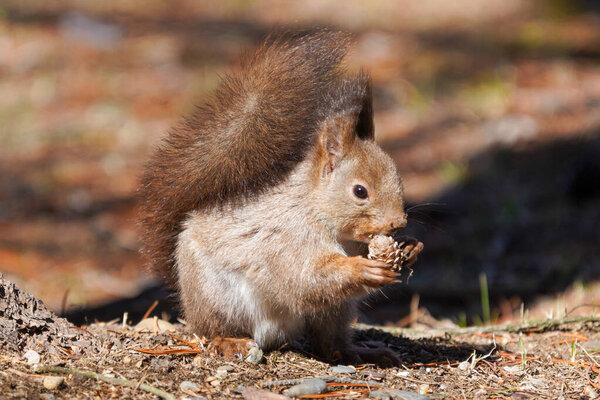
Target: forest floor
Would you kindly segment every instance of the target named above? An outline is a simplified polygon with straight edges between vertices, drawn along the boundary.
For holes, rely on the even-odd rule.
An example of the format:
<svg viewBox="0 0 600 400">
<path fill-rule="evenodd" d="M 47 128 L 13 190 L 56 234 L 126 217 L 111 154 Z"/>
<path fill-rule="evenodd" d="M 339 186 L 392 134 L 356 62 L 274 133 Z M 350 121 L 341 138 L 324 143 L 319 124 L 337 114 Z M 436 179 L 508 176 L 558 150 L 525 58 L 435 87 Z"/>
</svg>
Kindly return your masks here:
<svg viewBox="0 0 600 400">
<path fill-rule="evenodd" d="M 0 318 L 0 398 L 55 399 L 149 398 L 157 396 L 167 399 L 186 398 L 205 398 L 286 399 L 296 385 L 308 385 L 308 390 L 293 397 L 309 399 L 333 398 L 460 399 L 596 399 L 600 392 L 600 317 L 537 321 L 499 326 L 427 330 L 357 326 L 354 332 L 356 344 L 369 347 L 385 346 L 395 351 L 402 362 L 398 367 L 380 368 L 374 365 L 338 366 L 326 363 L 314 357 L 300 344 L 290 345 L 251 360 L 228 359 L 212 354 L 210 341 L 190 334 L 181 323 L 173 324 L 150 317 L 132 325 L 126 321 L 110 321 L 78 327 L 50 313 L 42 303 L 21 292 L 11 283 L 1 279 Z M 321 389 L 311 379 L 321 379 Z M 15 323 L 7 332 L 9 320 Z"/>
</svg>

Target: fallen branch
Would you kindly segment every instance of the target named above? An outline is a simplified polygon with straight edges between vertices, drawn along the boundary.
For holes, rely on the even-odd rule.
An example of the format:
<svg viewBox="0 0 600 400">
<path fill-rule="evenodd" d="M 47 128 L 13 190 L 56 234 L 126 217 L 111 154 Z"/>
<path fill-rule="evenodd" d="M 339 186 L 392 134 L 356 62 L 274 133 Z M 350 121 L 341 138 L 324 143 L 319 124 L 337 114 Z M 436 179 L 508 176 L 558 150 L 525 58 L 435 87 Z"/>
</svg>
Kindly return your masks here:
<svg viewBox="0 0 600 400">
<path fill-rule="evenodd" d="M 173 348 L 164 348 L 152 349 L 134 348 L 135 351 L 146 354 L 155 355 L 179 354 L 200 354 L 205 352 L 200 349 L 195 349 Z"/>
<path fill-rule="evenodd" d="M 508 323 L 508 324 L 461 328 L 439 329 L 418 330 L 414 329 L 394 327 L 388 327 L 358 323 L 353 325 L 354 328 L 360 330 L 375 329 L 389 333 L 396 336 L 403 336 L 409 338 L 413 338 L 434 337 L 447 335 L 472 334 L 478 334 L 500 332 L 506 332 L 515 333 L 536 330 L 544 330 L 567 324 L 574 323 L 600 322 L 600 317 L 567 317 L 569 318 L 540 320 L 524 323 Z"/>
<path fill-rule="evenodd" d="M 40 366 L 35 369 L 35 372 L 40 373 L 44 373 L 48 372 L 52 373 L 69 374 L 76 374 L 102 381 L 115 385 L 125 386 L 130 387 L 135 389 L 138 388 L 156 395 L 167 400 L 176 400 L 175 396 L 169 393 L 144 383 L 140 384 L 136 382 L 120 378 L 110 377 L 89 371 L 85 371 L 55 366 Z"/>
<path fill-rule="evenodd" d="M 371 380 L 366 381 L 360 380 L 356 380 L 344 377 L 322 376 L 318 376 L 313 378 L 321 379 L 326 382 L 330 383 L 339 383 L 361 385 L 380 387 L 385 386 L 378 382 Z M 267 381 L 261 382 L 261 387 L 284 386 L 290 386 L 299 384 L 310 378 L 290 379 L 285 380 Z"/>
</svg>

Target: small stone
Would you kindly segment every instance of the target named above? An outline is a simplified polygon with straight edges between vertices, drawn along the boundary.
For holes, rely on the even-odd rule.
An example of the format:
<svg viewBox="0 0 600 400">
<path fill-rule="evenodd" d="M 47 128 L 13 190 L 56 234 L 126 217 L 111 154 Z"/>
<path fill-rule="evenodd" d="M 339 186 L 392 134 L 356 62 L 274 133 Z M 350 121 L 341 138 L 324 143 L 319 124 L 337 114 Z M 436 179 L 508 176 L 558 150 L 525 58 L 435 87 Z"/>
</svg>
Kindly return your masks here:
<svg viewBox="0 0 600 400">
<path fill-rule="evenodd" d="M 159 357 L 154 357 L 156 358 L 152 358 L 150 362 L 150 366 L 154 369 L 159 372 L 164 373 L 168 372 L 172 362 L 171 361 L 170 359 Z M 108 372 L 112 373 L 112 370 Z"/>
<path fill-rule="evenodd" d="M 382 380 L 385 376 L 384 374 L 369 370 L 362 370 L 364 371 L 360 371 L 360 375 L 367 379 L 372 380 Z M 397 376 L 401 376 L 399 372 Z"/>
<path fill-rule="evenodd" d="M 210 382 L 211 385 L 215 387 L 219 386 L 221 385 L 221 381 L 217 379 L 218 380 L 214 380 Z"/>
<path fill-rule="evenodd" d="M 351 374 L 357 373 L 356 372 L 356 368 L 350 365 L 346 366 L 347 365 L 336 365 L 338 366 L 331 367 L 330 370 L 331 373 Z"/>
<path fill-rule="evenodd" d="M 185 390 L 194 392 L 198 390 L 200 388 L 199 387 L 196 383 L 189 381 L 185 380 L 180 383 L 180 388 L 182 391 L 186 391 Z"/>
<path fill-rule="evenodd" d="M 222 379 L 226 378 L 228 374 L 228 371 L 226 370 L 219 370 L 218 368 L 215 374 L 215 375 L 217 378 Z"/>
<path fill-rule="evenodd" d="M 54 394 L 50 393 L 44 393 L 40 395 L 40 398 L 44 400 L 55 400 L 55 398 Z"/>
<path fill-rule="evenodd" d="M 306 380 L 299 384 L 291 387 L 283 392 L 286 396 L 295 397 L 306 395 L 321 394 L 325 392 L 328 388 L 327 384 L 324 380 L 317 378 L 306 379 Z"/>
<path fill-rule="evenodd" d="M 35 351 L 30 349 L 25 353 L 23 357 L 26 359 L 28 364 L 39 364 L 41 360 L 41 358 L 40 354 Z"/>
<path fill-rule="evenodd" d="M 64 377 L 56 376 L 45 376 L 43 380 L 43 385 L 46 389 L 50 390 L 54 390 L 58 388 L 64 381 Z"/>
<path fill-rule="evenodd" d="M 227 371 L 222 370 L 220 371 L 216 371 L 215 376 L 216 377 L 219 379 L 225 379 L 227 377 L 228 373 Z"/>
<path fill-rule="evenodd" d="M 217 368 L 217 372 L 219 371 L 223 371 L 230 372 L 234 371 L 234 367 L 230 365 L 222 365 Z"/>
<path fill-rule="evenodd" d="M 525 372 L 522 367 L 521 365 L 516 365 L 512 366 L 506 366 L 502 367 L 504 371 L 508 373 L 513 375 L 522 376 Z"/>
<path fill-rule="evenodd" d="M 263 358 L 263 351 L 258 347 L 252 347 L 248 352 L 244 360 L 245 361 L 249 363 L 252 363 L 257 364 L 261 362 Z"/>
<path fill-rule="evenodd" d="M 369 397 L 371 398 L 383 400 L 429 400 L 431 399 L 427 396 L 422 395 L 415 392 L 410 392 L 393 389 L 384 389 L 370 392 Z"/>
<path fill-rule="evenodd" d="M 462 361 L 464 362 L 459 363 L 457 367 L 459 370 L 464 371 L 468 370 L 470 368 L 471 364 L 471 363 L 467 361 Z"/>
<path fill-rule="evenodd" d="M 132 361 L 131 357 L 127 356 L 125 356 L 122 360 L 122 361 L 124 364 L 128 364 Z"/>
</svg>

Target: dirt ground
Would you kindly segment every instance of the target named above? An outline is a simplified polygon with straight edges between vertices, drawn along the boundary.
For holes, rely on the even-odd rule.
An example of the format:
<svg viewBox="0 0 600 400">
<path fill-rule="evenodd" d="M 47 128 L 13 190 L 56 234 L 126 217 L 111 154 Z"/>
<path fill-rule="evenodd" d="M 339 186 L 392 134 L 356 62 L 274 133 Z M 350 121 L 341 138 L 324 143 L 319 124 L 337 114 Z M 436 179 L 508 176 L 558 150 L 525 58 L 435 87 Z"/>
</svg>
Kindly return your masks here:
<svg viewBox="0 0 600 400">
<path fill-rule="evenodd" d="M 600 394 L 600 317 L 578 318 L 567 320 L 525 321 L 521 323 L 495 327 L 429 330 L 377 328 L 359 325 L 354 333 L 356 343 L 365 346 L 386 346 L 396 352 L 402 361 L 399 367 L 382 369 L 372 365 L 351 366 L 343 371 L 312 356 L 301 343 L 286 346 L 251 362 L 238 359 L 225 359 L 211 353 L 210 342 L 187 332 L 182 324 L 173 324 L 151 317 L 133 325 L 125 321 L 113 321 L 77 327 L 49 312 L 41 302 L 19 291 L 13 284 L 2 279 L 2 296 L 0 300 L 0 351 L 0 399 L 107 398 L 150 398 L 157 395 L 163 398 L 208 398 L 283 399 L 288 397 L 272 397 L 309 378 L 320 378 L 328 382 L 327 390 L 300 396 L 309 399 L 325 398 L 476 399 L 596 399 Z M 388 397 L 380 393 L 387 389 Z"/>
</svg>

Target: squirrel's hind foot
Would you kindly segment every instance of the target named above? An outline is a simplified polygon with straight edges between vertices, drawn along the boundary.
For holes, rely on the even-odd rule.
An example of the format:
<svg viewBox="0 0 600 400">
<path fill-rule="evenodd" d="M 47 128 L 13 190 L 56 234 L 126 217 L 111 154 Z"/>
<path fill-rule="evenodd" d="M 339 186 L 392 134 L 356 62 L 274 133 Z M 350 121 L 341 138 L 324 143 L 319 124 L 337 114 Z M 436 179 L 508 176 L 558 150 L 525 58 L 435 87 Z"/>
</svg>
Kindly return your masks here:
<svg viewBox="0 0 600 400">
<path fill-rule="evenodd" d="M 370 348 L 361 347 L 354 345 L 342 350 L 336 350 L 333 354 L 333 359 L 348 365 L 373 364 L 383 368 L 389 368 L 400 365 L 400 360 L 395 353 L 391 349 L 384 347 Z"/>
<path fill-rule="evenodd" d="M 368 363 L 375 364 L 380 367 L 385 368 L 389 368 L 400 365 L 400 360 L 393 350 L 386 347 L 370 348 L 366 348 L 362 347 L 354 346 L 354 349 L 360 357 L 364 363 Z"/>
<path fill-rule="evenodd" d="M 252 338 L 234 338 L 222 337 L 218 336 L 211 340 L 210 349 L 210 353 L 222 356 L 226 358 L 244 358 L 253 347 L 258 347 L 257 343 Z"/>
</svg>

